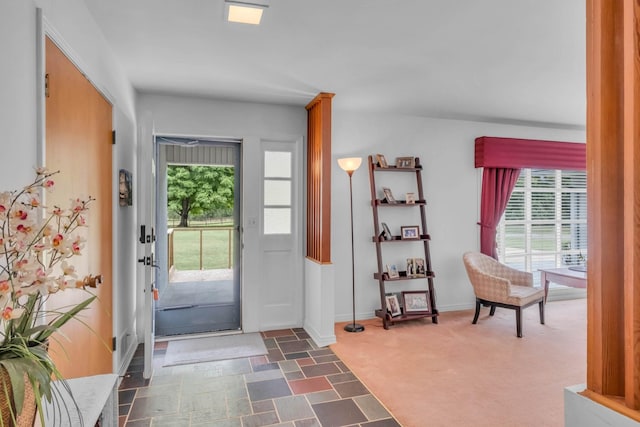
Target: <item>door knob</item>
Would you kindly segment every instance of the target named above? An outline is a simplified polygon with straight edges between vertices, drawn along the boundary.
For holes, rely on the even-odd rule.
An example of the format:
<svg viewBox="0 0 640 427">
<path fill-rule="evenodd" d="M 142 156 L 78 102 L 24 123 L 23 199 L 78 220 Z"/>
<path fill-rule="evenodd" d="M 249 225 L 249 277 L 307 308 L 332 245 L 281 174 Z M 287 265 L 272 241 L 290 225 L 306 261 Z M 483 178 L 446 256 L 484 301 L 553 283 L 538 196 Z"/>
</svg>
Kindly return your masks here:
<svg viewBox="0 0 640 427">
<path fill-rule="evenodd" d="M 93 288 L 97 288 L 97 285 L 101 284 L 103 280 L 103 277 L 101 274 L 94 276 L 91 275 L 85 276 L 82 282 L 84 285 Z"/>
</svg>

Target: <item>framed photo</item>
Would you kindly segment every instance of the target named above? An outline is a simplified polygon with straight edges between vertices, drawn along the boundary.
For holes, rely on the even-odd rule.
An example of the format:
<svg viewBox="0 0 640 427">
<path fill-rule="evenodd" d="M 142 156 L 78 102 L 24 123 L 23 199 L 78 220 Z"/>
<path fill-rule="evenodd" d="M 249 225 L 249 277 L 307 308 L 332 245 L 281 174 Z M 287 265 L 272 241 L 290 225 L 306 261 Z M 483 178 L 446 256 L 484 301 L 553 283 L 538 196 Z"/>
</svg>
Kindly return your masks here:
<svg viewBox="0 0 640 427">
<path fill-rule="evenodd" d="M 395 204 L 397 202 L 396 201 L 392 194 L 391 189 L 387 187 L 383 187 L 383 192 L 387 203 L 391 204 Z"/>
<path fill-rule="evenodd" d="M 431 313 L 428 291 L 424 291 L 403 291 L 402 296 L 405 313 L 408 314 L 414 313 L 417 314 Z"/>
<path fill-rule="evenodd" d="M 390 264 L 392 265 L 387 265 L 387 271 L 389 278 L 393 279 L 394 278 L 399 278 L 399 272 L 396 265 L 394 264 Z"/>
<path fill-rule="evenodd" d="M 119 169 L 119 206 L 132 206 L 132 177 L 131 172 L 124 169 Z"/>
<path fill-rule="evenodd" d="M 415 158 L 413 157 L 397 157 L 396 160 L 396 167 L 399 168 L 415 168 Z"/>
<path fill-rule="evenodd" d="M 388 168 L 388 164 L 383 154 L 376 154 L 376 159 L 379 167 L 382 168 Z"/>
<path fill-rule="evenodd" d="M 426 277 L 426 273 L 425 260 L 422 258 L 415 258 L 413 259 L 414 269 L 414 275 L 417 277 Z"/>
<path fill-rule="evenodd" d="M 393 317 L 397 316 L 402 314 L 400 307 L 400 305 L 396 295 L 385 295 L 387 310 L 391 315 Z"/>
<path fill-rule="evenodd" d="M 406 240 L 420 240 L 419 226 L 402 226 L 401 229 L 401 239 Z"/>
<path fill-rule="evenodd" d="M 383 236 L 385 240 L 392 240 L 393 238 L 393 236 L 390 231 L 386 223 L 382 222 L 381 224 L 383 229 Z"/>
<path fill-rule="evenodd" d="M 409 277 L 414 277 L 415 275 L 415 265 L 414 258 L 409 258 L 407 259 L 406 270 L 406 276 Z"/>
<path fill-rule="evenodd" d="M 411 192 L 405 194 L 405 203 L 408 204 L 415 204 L 416 200 L 415 197 L 415 193 Z"/>
</svg>

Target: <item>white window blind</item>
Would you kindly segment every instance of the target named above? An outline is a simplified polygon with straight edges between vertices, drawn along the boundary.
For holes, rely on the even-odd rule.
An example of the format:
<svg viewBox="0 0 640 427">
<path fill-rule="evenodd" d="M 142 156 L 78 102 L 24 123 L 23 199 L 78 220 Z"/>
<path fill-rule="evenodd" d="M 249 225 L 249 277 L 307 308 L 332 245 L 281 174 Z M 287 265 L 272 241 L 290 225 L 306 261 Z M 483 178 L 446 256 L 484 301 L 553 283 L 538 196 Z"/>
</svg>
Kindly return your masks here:
<svg viewBox="0 0 640 427">
<path fill-rule="evenodd" d="M 583 264 L 587 257 L 587 221 L 586 172 L 536 169 L 523 169 L 517 182 L 497 231 L 498 254 L 500 261 L 514 268 L 531 272 L 546 268 L 557 268 Z M 534 275 L 535 280 L 539 282 L 539 275 Z"/>
</svg>

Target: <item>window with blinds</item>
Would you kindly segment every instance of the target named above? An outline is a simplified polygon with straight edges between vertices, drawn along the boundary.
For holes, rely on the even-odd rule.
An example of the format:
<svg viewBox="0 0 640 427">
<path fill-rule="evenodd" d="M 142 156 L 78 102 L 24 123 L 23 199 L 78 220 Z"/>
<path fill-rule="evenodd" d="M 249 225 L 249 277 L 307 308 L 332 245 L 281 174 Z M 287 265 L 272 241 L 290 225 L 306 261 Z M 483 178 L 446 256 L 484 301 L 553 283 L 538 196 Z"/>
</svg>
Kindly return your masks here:
<svg viewBox="0 0 640 427">
<path fill-rule="evenodd" d="M 292 234 L 292 153 L 283 151 L 264 151 L 264 178 L 263 182 L 264 188 L 263 225 L 264 229 L 264 234 Z"/>
<path fill-rule="evenodd" d="M 547 170 L 541 169 L 523 169 L 517 182 L 498 228 L 496 237 L 500 261 L 514 268 L 531 272 L 546 268 L 556 268 L 584 264 L 587 258 L 587 218 L 586 171 Z M 534 275 L 535 280 L 539 282 L 539 275 Z"/>
</svg>

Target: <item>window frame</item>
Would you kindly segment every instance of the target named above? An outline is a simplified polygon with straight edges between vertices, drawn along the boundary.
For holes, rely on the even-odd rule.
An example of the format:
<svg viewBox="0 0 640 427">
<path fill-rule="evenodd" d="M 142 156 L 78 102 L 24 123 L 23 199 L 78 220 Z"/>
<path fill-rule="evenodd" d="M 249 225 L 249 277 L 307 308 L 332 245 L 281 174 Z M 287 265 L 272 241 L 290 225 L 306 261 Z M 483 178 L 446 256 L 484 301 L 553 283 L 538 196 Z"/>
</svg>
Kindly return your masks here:
<svg viewBox="0 0 640 427">
<path fill-rule="evenodd" d="M 553 225 L 554 229 L 555 249 L 551 251 L 545 251 L 545 254 L 554 256 L 554 265 L 546 268 L 560 268 L 569 266 L 565 262 L 566 256 L 571 256 L 570 260 L 586 260 L 587 254 L 587 237 L 583 237 L 584 243 L 578 248 L 563 248 L 562 239 L 564 226 L 575 224 L 584 227 L 585 233 L 587 228 L 586 205 L 586 171 L 536 168 L 523 168 L 519 180 L 524 179 L 524 186 L 516 185 L 511 195 L 510 202 L 514 195 L 523 194 L 524 219 L 507 219 L 508 204 L 497 227 L 496 241 L 498 257 L 500 261 L 515 268 L 534 273 L 534 264 L 540 264 L 533 259 L 541 254 L 533 252 L 534 240 L 532 230 L 534 225 Z M 553 219 L 533 219 L 532 202 L 534 193 L 551 193 L 555 194 L 554 208 L 555 214 Z M 563 202 L 562 195 L 570 193 L 583 194 L 584 206 L 584 218 L 572 219 L 563 219 Z M 507 254 L 506 245 L 507 234 L 506 227 L 510 225 L 523 226 L 524 234 L 524 245 L 523 251 L 516 254 Z M 553 172 L 554 182 L 553 187 L 532 187 L 534 171 Z M 563 176 L 569 174 L 584 173 L 584 186 L 577 187 L 564 187 Z M 536 274 L 533 279 L 537 283 L 539 279 Z"/>
</svg>

